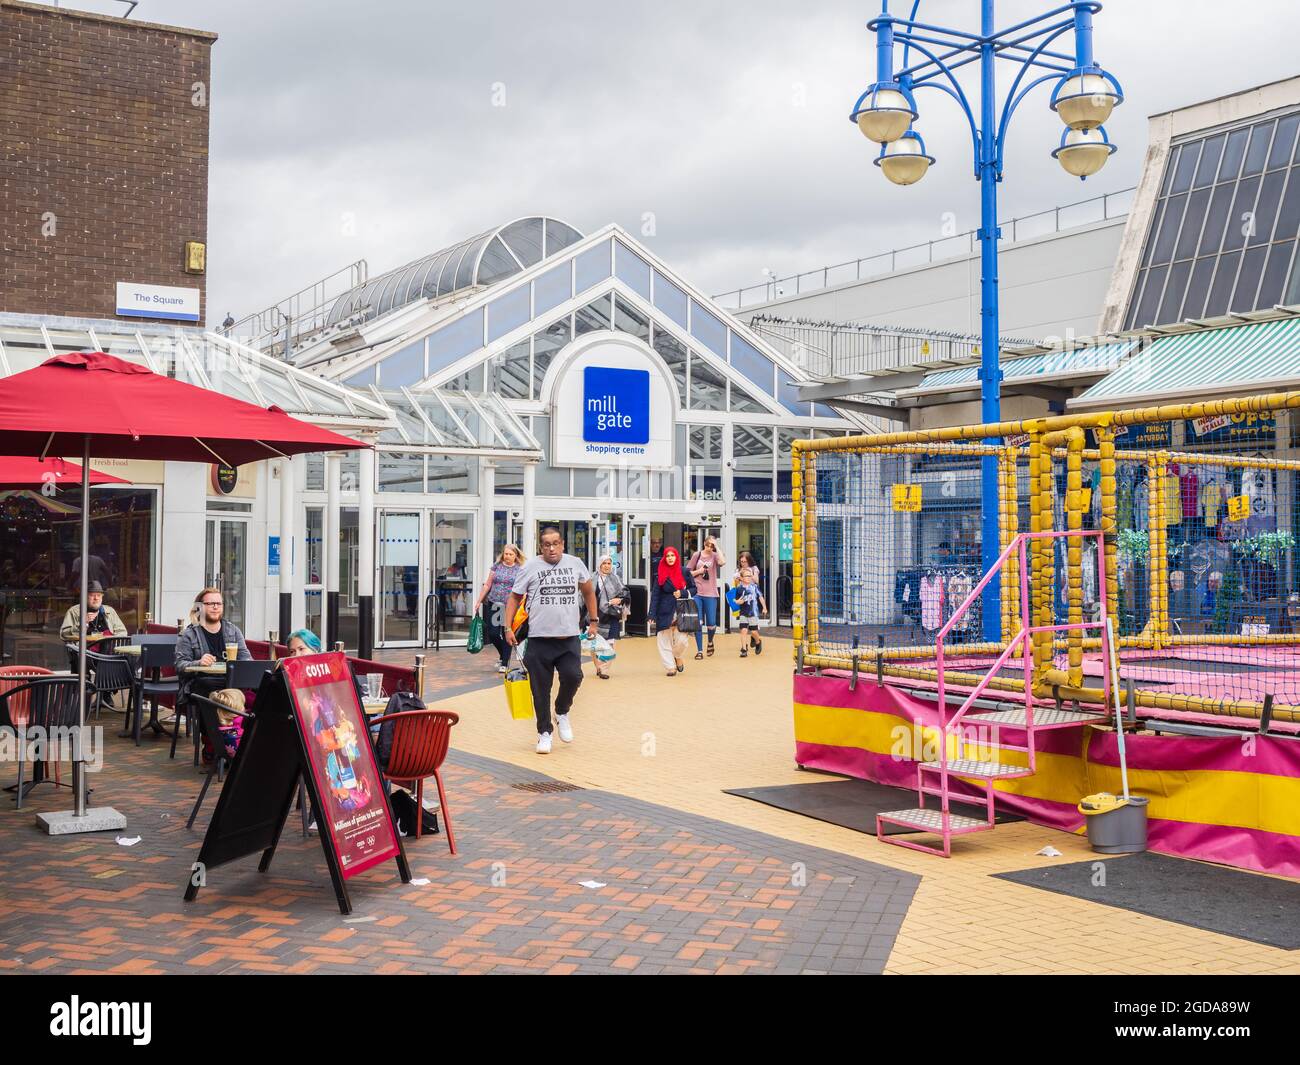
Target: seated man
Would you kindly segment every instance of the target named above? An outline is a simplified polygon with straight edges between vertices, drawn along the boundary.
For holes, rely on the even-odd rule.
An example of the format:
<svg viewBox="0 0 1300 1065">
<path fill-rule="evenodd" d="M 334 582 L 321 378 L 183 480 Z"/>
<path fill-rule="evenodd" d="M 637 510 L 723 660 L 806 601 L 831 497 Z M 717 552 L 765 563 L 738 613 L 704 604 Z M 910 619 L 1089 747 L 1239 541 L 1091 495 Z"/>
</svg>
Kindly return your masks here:
<svg viewBox="0 0 1300 1065">
<path fill-rule="evenodd" d="M 93 649 L 95 642 L 107 636 L 127 636 L 127 630 L 114 609 L 103 603 L 104 593 L 101 583 L 92 579 L 88 586 L 88 612 L 86 626 L 87 645 Z M 60 631 L 60 638 L 68 644 L 77 644 L 80 636 L 80 603 L 69 608 L 65 615 Z"/>
<path fill-rule="evenodd" d="M 174 654 L 175 667 L 179 673 L 192 664 L 207 666 L 226 660 L 226 648 L 233 645 L 236 649 L 235 659 L 240 660 L 251 660 L 252 656 L 238 627 L 223 618 L 224 604 L 222 593 L 218 588 L 205 588 L 194 601 L 199 608 L 198 619 L 186 627 L 178 638 Z"/>
</svg>

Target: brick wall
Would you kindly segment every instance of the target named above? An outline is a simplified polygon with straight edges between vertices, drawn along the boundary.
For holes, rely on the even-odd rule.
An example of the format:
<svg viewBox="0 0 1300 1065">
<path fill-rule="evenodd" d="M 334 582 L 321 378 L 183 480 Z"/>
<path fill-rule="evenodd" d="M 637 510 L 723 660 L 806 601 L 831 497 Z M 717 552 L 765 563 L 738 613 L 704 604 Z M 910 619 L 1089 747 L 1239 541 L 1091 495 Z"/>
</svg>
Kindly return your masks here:
<svg viewBox="0 0 1300 1065">
<path fill-rule="evenodd" d="M 0 312 L 114 318 L 118 281 L 205 289 L 205 276 L 184 273 L 184 242 L 206 240 L 211 47 L 216 35 L 32 4 L 0 1 Z"/>
</svg>

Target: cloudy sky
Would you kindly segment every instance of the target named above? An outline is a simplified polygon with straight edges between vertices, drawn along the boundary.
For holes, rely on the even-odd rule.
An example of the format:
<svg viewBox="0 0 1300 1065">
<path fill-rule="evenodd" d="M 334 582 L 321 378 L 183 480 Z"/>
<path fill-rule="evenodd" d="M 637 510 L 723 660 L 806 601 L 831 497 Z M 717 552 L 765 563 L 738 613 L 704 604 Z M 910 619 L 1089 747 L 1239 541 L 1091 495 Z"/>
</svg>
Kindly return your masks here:
<svg viewBox="0 0 1300 1065">
<path fill-rule="evenodd" d="M 939 163 L 919 186 L 893 188 L 872 165 L 872 147 L 846 119 L 855 98 L 871 79 L 874 59 L 865 23 L 878 9 L 878 0 L 610 3 L 587 0 L 451 3 L 434 0 L 143 0 L 132 17 L 219 32 L 213 55 L 209 249 L 210 319 L 256 310 L 356 259 L 367 259 L 372 275 L 521 214 L 554 214 L 587 233 L 613 220 L 627 228 L 709 294 L 761 282 L 764 267 L 783 275 L 938 237 L 949 213 L 962 230 L 977 225 L 978 189 L 971 175 L 969 137 L 953 100 L 940 93 L 921 94 L 919 128 Z M 1108 127 L 1120 150 L 1102 173 L 1081 186 L 1049 157 L 1063 126 L 1048 109 L 1046 85 L 1022 105 L 1010 134 L 1001 215 L 1021 215 L 1132 186 L 1138 177 L 1148 115 L 1295 74 L 1295 0 L 1252 0 L 1234 5 L 1225 25 L 1222 0 L 1111 0 L 1096 18 L 1096 58 L 1121 79 L 1128 97 Z M 925 20 L 976 30 L 977 0 L 922 0 Z M 1002 0 L 998 22 L 1010 24 L 1050 7 L 1044 0 Z M 86 0 L 64 5 L 119 12 L 108 0 Z"/>
</svg>

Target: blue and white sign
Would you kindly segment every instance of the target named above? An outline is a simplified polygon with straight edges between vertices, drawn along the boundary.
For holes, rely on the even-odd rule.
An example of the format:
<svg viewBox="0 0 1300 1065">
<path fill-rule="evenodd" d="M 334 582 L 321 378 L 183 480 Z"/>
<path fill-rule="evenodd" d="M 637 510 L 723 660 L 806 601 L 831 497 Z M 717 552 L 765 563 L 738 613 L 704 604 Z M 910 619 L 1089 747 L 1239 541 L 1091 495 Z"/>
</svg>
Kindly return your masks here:
<svg viewBox="0 0 1300 1065">
<path fill-rule="evenodd" d="M 186 288 L 118 282 L 116 286 L 116 315 L 123 316 L 191 322 L 200 322 L 200 290 L 196 288 Z"/>
<path fill-rule="evenodd" d="M 551 465 L 601 468 L 672 469 L 674 461 L 673 428 L 677 418 L 678 398 L 674 377 L 659 356 L 645 343 L 626 334 L 600 331 L 582 336 L 557 356 L 549 369 L 542 395 L 551 410 Z"/>
<path fill-rule="evenodd" d="M 650 371 L 589 365 L 583 368 L 584 380 L 583 435 L 587 442 L 602 443 L 648 444 L 650 437 Z"/>
</svg>

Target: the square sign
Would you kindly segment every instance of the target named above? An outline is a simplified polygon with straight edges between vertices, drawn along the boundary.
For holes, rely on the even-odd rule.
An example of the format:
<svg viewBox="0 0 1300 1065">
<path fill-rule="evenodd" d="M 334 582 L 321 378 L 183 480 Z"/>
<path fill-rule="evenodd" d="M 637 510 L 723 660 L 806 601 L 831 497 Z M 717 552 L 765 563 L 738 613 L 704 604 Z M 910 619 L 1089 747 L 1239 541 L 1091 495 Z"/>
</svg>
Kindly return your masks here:
<svg viewBox="0 0 1300 1065">
<path fill-rule="evenodd" d="M 583 408 L 583 440 L 594 443 L 648 444 L 650 438 L 650 371 L 594 366 L 585 366 L 584 371 Z"/>
</svg>

